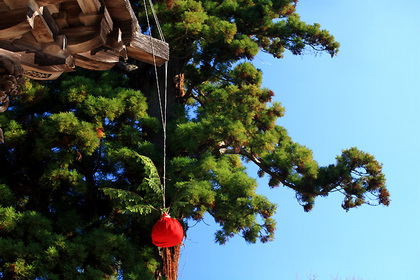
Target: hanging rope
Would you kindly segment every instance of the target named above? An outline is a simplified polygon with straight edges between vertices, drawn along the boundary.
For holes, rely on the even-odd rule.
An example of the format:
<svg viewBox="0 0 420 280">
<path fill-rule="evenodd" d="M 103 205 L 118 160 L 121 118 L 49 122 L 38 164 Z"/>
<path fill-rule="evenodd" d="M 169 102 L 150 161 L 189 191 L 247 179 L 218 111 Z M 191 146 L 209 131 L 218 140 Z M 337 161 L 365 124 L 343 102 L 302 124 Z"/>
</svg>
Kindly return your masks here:
<svg viewBox="0 0 420 280">
<path fill-rule="evenodd" d="M 167 133 L 166 129 L 167 125 L 167 90 L 168 68 L 168 61 L 165 62 L 165 69 L 164 76 L 165 80 L 164 97 L 164 104 L 162 107 L 162 101 L 158 74 L 157 67 L 155 51 L 153 43 L 152 37 L 150 36 L 150 40 L 151 44 L 152 53 L 154 64 L 155 77 L 157 88 L 157 92 L 159 104 L 163 133 L 163 209 L 167 208 L 166 207 L 166 147 Z M 151 0 L 149 2 L 152 12 L 154 18 L 156 23 L 157 29 L 159 33 L 160 39 L 165 42 L 165 39 L 158 19 Z M 148 26 L 148 31 L 150 35 L 151 35 L 151 27 L 146 2 L 147 1 L 143 0 L 144 4 L 146 17 Z"/>
</svg>

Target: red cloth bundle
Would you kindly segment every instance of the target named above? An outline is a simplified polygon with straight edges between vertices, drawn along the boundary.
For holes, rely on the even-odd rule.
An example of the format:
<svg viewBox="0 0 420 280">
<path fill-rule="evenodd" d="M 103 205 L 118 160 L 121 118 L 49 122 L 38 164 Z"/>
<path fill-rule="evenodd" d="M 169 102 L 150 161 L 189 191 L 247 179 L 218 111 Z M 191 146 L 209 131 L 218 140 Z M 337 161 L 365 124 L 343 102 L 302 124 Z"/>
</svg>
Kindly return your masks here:
<svg viewBox="0 0 420 280">
<path fill-rule="evenodd" d="M 159 247 L 167 248 L 168 247 L 172 247 L 178 245 L 182 240 L 184 235 L 183 233 L 183 229 L 180 223 L 176 219 L 172 218 L 165 212 L 161 217 L 159 221 L 153 226 L 151 235 L 153 244 Z"/>
</svg>

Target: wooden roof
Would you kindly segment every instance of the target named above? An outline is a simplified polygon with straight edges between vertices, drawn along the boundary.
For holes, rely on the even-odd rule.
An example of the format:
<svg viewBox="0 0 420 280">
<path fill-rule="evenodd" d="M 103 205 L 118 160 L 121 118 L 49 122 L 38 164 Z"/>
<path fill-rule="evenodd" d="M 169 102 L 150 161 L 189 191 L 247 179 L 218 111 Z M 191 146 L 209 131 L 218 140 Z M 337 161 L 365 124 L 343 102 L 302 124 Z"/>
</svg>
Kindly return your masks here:
<svg viewBox="0 0 420 280">
<path fill-rule="evenodd" d="M 71 71 L 77 66 L 94 70 L 107 70 L 111 68 L 122 58 L 130 57 L 147 63 L 160 65 L 169 59 L 169 47 L 167 43 L 142 34 L 136 17 L 131 7 L 129 0 L 0 0 L 0 49 L 1 53 L 13 53 L 19 56 L 21 65 L 25 70 L 25 75 L 34 79 L 48 80 L 57 78 L 63 72 Z"/>
</svg>

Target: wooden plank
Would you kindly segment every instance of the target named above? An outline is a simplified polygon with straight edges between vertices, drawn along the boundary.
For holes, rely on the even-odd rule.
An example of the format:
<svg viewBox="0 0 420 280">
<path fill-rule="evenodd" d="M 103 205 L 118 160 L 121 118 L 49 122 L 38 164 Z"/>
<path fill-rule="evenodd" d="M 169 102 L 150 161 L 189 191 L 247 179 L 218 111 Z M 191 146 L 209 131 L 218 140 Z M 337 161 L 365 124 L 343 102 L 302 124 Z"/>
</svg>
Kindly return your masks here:
<svg viewBox="0 0 420 280">
<path fill-rule="evenodd" d="M 30 52 L 41 51 L 42 48 L 41 43 L 37 42 L 35 37 L 33 36 L 32 32 L 27 32 L 20 38 L 9 42 L 8 45 L 4 46 L 7 41 L 0 41 L 1 42 L 0 47 L 5 48 L 9 50 L 15 51 L 25 51 Z"/>
<path fill-rule="evenodd" d="M 109 27 L 105 19 L 102 19 L 101 24 L 99 27 L 94 26 L 86 27 L 85 26 L 65 29 L 62 30 L 62 34 L 66 35 L 68 39 L 68 47 L 70 51 L 74 54 L 81 53 L 95 49 L 105 45 L 107 36 L 110 32 Z"/>
<path fill-rule="evenodd" d="M 0 12 L 9 11 L 10 11 L 10 8 L 2 1 L 0 1 Z"/>
<path fill-rule="evenodd" d="M 28 10 L 28 16 L 32 16 L 32 13 L 39 10 L 40 8 L 39 4 L 35 1 L 37 0 L 27 0 L 27 4 L 26 6 Z"/>
<path fill-rule="evenodd" d="M 111 15 L 110 15 L 108 10 L 105 6 L 104 8 L 104 12 L 103 10 L 105 20 L 106 20 L 107 25 L 108 25 L 110 30 L 113 30 L 114 29 L 113 22 Z"/>
<path fill-rule="evenodd" d="M 134 32 L 140 32 L 139 24 L 138 23 L 137 18 L 132 8 L 129 0 L 104 0 L 106 6 L 109 12 L 109 13 L 113 20 L 115 28 L 120 28 L 122 32 L 122 37 L 125 44 L 128 45 L 132 39 Z"/>
<path fill-rule="evenodd" d="M 4 41 L 0 41 L 0 49 L 15 53 L 15 54 L 20 56 L 20 63 L 25 70 L 29 68 L 35 71 L 41 72 L 52 73 L 60 73 L 64 72 L 73 71 L 74 67 L 74 60 L 72 56 L 66 58 L 62 58 L 47 54 L 39 50 L 35 49 L 31 49 L 25 45 L 17 46 L 9 42 Z"/>
<path fill-rule="evenodd" d="M 91 26 L 99 24 L 104 16 L 100 13 L 91 13 L 87 14 L 80 14 L 79 17 L 80 21 L 82 22 L 84 26 Z"/>
<path fill-rule="evenodd" d="M 119 62 L 119 54 L 114 52 L 110 50 L 101 50 L 93 55 L 90 51 L 83 53 L 78 54 L 74 56 L 75 58 L 75 62 L 77 66 L 92 70 L 108 70 L 115 66 L 115 64 Z"/>
<path fill-rule="evenodd" d="M 101 20 L 104 18 L 109 27 L 110 30 L 114 29 L 113 28 L 113 22 L 111 17 L 106 7 L 105 7 L 99 12 L 86 14 L 84 13 L 80 14 L 79 17 L 80 21 L 86 26 L 88 26 L 100 24 Z"/>
<path fill-rule="evenodd" d="M 0 56 L 5 56 L 7 57 L 15 63 L 20 63 L 21 57 L 22 56 L 18 53 L 15 53 L 15 52 L 0 48 Z"/>
<path fill-rule="evenodd" d="M 27 7 L 28 0 L 3 0 L 6 5 L 11 9 L 16 9 L 23 8 Z"/>
<path fill-rule="evenodd" d="M 40 7 L 35 0 L 29 0 L 27 10 L 27 19 L 32 28 L 32 32 L 34 36 L 39 43 L 49 43 L 54 42 L 54 36 L 58 35 L 59 29 L 47 7 Z"/>
<path fill-rule="evenodd" d="M 129 1 L 130 0 L 104 0 L 106 6 L 114 21 L 124 21 L 136 19 L 137 20 L 133 10 Z"/>
<path fill-rule="evenodd" d="M 91 13 L 95 13 L 98 12 L 101 6 L 101 3 L 97 0 L 77 0 L 78 3 L 83 13 L 87 14 Z"/>
<path fill-rule="evenodd" d="M 133 35 L 133 39 L 127 47 L 128 55 L 133 58 L 153 65 L 155 61 L 158 66 L 161 66 L 164 62 L 169 60 L 169 44 L 160 40 L 151 37 L 137 32 Z"/>
<path fill-rule="evenodd" d="M 107 37 L 107 39 L 106 46 L 114 51 L 114 52 L 119 53 L 120 56 L 125 59 L 128 59 L 128 56 L 127 49 L 122 40 L 122 33 L 120 29 L 114 29 Z"/>
<path fill-rule="evenodd" d="M 54 35 L 55 36 L 59 34 L 60 29 L 56 22 L 55 21 L 48 7 L 41 7 L 40 10 L 43 17 L 46 22 Z"/>
<path fill-rule="evenodd" d="M 43 5 L 47 7 L 49 11 L 52 15 L 54 14 L 58 14 L 60 10 L 60 8 L 59 4 L 53 4 L 49 5 Z"/>
<path fill-rule="evenodd" d="M 68 2 L 75 2 L 78 0 L 37 0 L 38 4 L 41 6 L 45 6 L 57 4 Z"/>
<path fill-rule="evenodd" d="M 69 28 L 70 25 L 69 24 L 67 21 L 67 16 L 66 11 L 59 11 L 59 13 L 53 15 L 54 20 L 61 31 L 61 29 Z"/>
<path fill-rule="evenodd" d="M 65 2 L 61 4 L 61 10 L 65 11 L 66 20 L 70 27 L 82 26 L 83 25 L 79 18 L 80 13 L 81 15 L 81 10 L 77 2 L 75 1 L 73 2 Z"/>
<path fill-rule="evenodd" d="M 54 43 L 44 44 L 42 44 L 42 51 L 45 53 L 53 55 L 59 57 L 66 58 L 70 56 L 71 56 L 71 54 L 67 47 L 67 39 L 65 35 L 58 35 Z"/>
<path fill-rule="evenodd" d="M 20 23 L 26 21 L 27 15 L 27 9 L 26 7 L 24 8 L 16 9 L 5 11 L 0 11 L 0 29 L 5 29 L 11 27 Z"/>
<path fill-rule="evenodd" d="M 28 21 L 30 25 L 32 28 L 32 33 L 36 39 L 38 43 L 49 43 L 54 42 L 54 36 L 53 32 L 48 25 L 44 18 L 40 12 L 41 11 L 35 11 L 32 15 L 31 17 L 28 17 Z"/>
<path fill-rule="evenodd" d="M 30 32 L 32 28 L 31 27 L 27 21 L 23 22 L 8 28 L 0 30 L 0 40 L 12 40 L 21 38 L 25 33 Z"/>
</svg>

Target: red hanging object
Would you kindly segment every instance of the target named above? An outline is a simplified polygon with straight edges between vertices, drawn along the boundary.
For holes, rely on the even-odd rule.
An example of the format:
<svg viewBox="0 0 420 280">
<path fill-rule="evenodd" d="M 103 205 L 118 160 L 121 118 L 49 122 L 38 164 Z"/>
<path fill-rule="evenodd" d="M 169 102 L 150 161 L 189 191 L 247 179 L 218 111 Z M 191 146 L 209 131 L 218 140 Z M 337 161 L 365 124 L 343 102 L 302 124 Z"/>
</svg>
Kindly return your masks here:
<svg viewBox="0 0 420 280">
<path fill-rule="evenodd" d="M 167 248 L 168 247 L 172 247 L 177 245 L 182 242 L 183 236 L 183 229 L 180 223 L 176 219 L 172 218 L 165 212 L 161 217 L 159 221 L 153 226 L 151 235 L 153 244 L 159 247 Z"/>
</svg>

